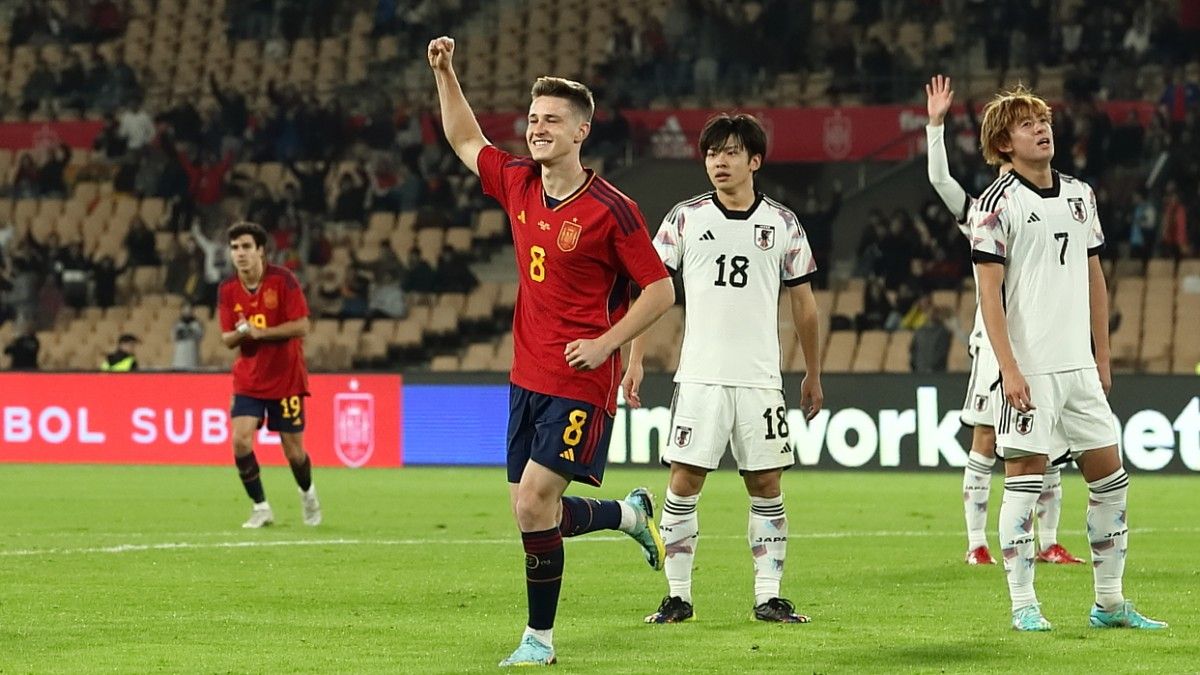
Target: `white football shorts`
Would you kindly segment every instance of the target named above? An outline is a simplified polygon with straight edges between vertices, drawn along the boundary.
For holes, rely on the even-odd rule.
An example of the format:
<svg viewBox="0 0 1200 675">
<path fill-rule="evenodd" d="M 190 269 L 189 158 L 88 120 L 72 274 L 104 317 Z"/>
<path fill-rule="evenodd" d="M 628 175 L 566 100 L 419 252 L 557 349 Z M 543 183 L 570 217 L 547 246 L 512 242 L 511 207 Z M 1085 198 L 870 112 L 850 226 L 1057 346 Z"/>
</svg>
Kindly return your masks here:
<svg viewBox="0 0 1200 675">
<path fill-rule="evenodd" d="M 992 400 L 993 387 L 999 388 L 999 368 L 994 352 L 987 346 L 975 345 L 972 349 L 972 367 L 965 399 L 960 417 L 961 421 L 964 425 L 994 427 L 994 420 Z"/>
<path fill-rule="evenodd" d="M 795 463 L 795 453 L 789 438 L 786 404 L 781 390 L 686 383 L 677 384 L 672 407 L 671 431 L 661 458 L 664 463 L 677 462 L 710 470 L 717 469 L 728 444 L 740 472 L 759 471 L 788 467 Z"/>
<path fill-rule="evenodd" d="M 993 393 L 992 405 L 996 408 L 996 428 L 998 453 L 1009 458 L 1032 454 L 1056 455 L 1061 448 L 1068 447 L 1073 458 L 1087 451 L 1117 444 L 1117 438 L 1112 412 L 1100 382 L 1097 369 L 1093 367 L 1057 373 L 1026 376 L 1034 409 L 1025 414 L 1013 408 L 1004 399 L 1002 387 L 997 386 Z M 1005 454 L 1009 449 L 1016 452 Z"/>
</svg>

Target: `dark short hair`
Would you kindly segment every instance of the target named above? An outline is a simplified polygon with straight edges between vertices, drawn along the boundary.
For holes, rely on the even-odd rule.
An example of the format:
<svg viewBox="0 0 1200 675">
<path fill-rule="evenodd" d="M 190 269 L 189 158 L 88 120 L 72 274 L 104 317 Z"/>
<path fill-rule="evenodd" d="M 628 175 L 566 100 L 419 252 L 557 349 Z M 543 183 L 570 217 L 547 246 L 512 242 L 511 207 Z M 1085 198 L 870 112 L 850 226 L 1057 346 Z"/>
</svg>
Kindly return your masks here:
<svg viewBox="0 0 1200 675">
<path fill-rule="evenodd" d="M 265 248 L 268 238 L 267 233 L 263 227 L 256 223 L 248 221 L 237 221 L 227 229 L 227 238 L 230 243 L 244 235 L 251 235 L 257 248 Z"/>
<path fill-rule="evenodd" d="M 535 99 L 541 96 L 547 96 L 565 99 L 583 118 L 587 122 L 591 122 L 595 108 L 593 96 L 588 87 L 576 81 L 558 77 L 543 76 L 538 78 L 534 83 L 531 90 L 531 98 Z"/>
<path fill-rule="evenodd" d="M 735 137 L 746 150 L 750 157 L 757 155 L 765 158 L 767 147 L 766 134 L 761 124 L 754 116 L 747 114 L 730 115 L 726 113 L 720 113 L 708 119 L 701 132 L 699 140 L 699 149 L 701 156 L 705 156 L 711 150 L 723 148 L 731 137 Z"/>
</svg>

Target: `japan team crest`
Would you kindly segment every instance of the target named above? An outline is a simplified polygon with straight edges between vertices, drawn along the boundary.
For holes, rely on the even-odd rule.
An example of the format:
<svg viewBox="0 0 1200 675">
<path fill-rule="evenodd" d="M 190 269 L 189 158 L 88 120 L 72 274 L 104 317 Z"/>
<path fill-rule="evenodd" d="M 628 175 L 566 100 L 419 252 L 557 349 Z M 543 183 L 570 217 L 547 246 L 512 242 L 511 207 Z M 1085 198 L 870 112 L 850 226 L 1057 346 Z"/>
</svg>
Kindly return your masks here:
<svg viewBox="0 0 1200 675">
<path fill-rule="evenodd" d="M 578 243 L 581 233 L 582 227 L 577 223 L 569 221 L 564 221 L 559 232 L 557 240 L 557 244 L 560 250 L 567 252 L 574 250 Z"/>
<path fill-rule="evenodd" d="M 974 410 L 977 412 L 982 412 L 986 410 L 988 406 L 988 397 L 984 395 L 974 395 Z"/>
<path fill-rule="evenodd" d="M 264 291 L 264 304 L 267 309 L 274 309 L 278 307 L 278 296 L 275 289 L 269 288 Z"/>
<path fill-rule="evenodd" d="M 1072 197 L 1067 199 L 1070 212 L 1074 219 L 1081 223 L 1085 222 L 1087 218 L 1086 209 L 1083 198 Z"/>
<path fill-rule="evenodd" d="M 771 225 L 764 225 L 756 224 L 754 233 L 755 245 L 762 250 L 768 250 L 772 248 L 775 242 L 775 228 Z"/>
<path fill-rule="evenodd" d="M 692 436 L 692 428 L 687 426 L 677 425 L 674 431 L 674 442 L 677 447 L 685 447 L 690 443 Z"/>
<path fill-rule="evenodd" d="M 1034 421 L 1034 417 L 1032 414 L 1024 413 L 1017 413 L 1015 420 L 1015 430 L 1022 435 L 1028 435 L 1032 430 Z"/>
<path fill-rule="evenodd" d="M 375 425 L 374 394 L 363 392 L 342 392 L 334 396 L 334 433 L 333 446 L 338 457 L 347 466 L 354 468 L 362 466 L 371 458 L 374 448 Z M 353 380 L 351 387 L 356 388 Z"/>
</svg>

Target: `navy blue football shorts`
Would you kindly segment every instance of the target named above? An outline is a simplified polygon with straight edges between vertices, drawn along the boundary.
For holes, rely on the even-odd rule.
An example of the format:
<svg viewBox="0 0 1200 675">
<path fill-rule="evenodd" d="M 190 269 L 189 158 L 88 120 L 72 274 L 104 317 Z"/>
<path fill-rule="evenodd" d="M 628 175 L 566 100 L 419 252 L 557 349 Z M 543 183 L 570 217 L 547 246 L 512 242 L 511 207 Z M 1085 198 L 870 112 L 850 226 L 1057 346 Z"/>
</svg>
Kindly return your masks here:
<svg viewBox="0 0 1200 675">
<path fill-rule="evenodd" d="M 604 408 L 575 400 L 532 392 L 510 383 L 510 408 L 507 437 L 507 470 L 509 483 L 519 483 L 526 464 L 531 460 L 558 473 L 595 486 L 601 486 L 614 420 Z"/>
<path fill-rule="evenodd" d="M 254 417 L 258 419 L 258 428 L 262 428 L 264 417 L 268 430 L 275 432 L 290 433 L 299 433 L 305 430 L 305 416 L 304 396 L 297 395 L 280 399 L 264 399 L 235 394 L 231 406 L 231 418 L 240 417 Z"/>
</svg>

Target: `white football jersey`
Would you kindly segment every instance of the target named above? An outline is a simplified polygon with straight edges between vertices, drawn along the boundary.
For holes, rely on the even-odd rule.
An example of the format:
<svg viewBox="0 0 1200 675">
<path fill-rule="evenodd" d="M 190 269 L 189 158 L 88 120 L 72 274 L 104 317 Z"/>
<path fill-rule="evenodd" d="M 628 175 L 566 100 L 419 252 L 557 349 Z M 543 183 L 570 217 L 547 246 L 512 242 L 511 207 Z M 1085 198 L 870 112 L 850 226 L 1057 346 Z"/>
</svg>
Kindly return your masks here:
<svg viewBox="0 0 1200 675">
<path fill-rule="evenodd" d="M 684 338 L 675 381 L 718 385 L 778 389 L 782 388 L 778 318 L 781 283 L 792 287 L 809 281 L 817 269 L 811 247 L 797 216 L 785 206 L 759 193 L 748 211 L 729 211 L 711 191 L 677 204 L 664 219 L 653 243 L 666 267 L 682 274 L 686 305 Z"/>
<path fill-rule="evenodd" d="M 975 262 L 996 262 L 1006 265 L 1002 292 L 1009 336 L 1017 363 L 1024 375 L 1046 374 L 1096 366 L 1091 349 L 1089 271 L 1089 258 L 1103 250 L 1104 238 L 1097 214 L 1094 192 L 1086 183 L 1053 171 L 1053 186 L 1041 190 L 1014 171 L 996 180 L 978 199 L 969 213 L 972 241 L 972 257 Z"/>
<path fill-rule="evenodd" d="M 992 349 L 982 315 L 981 306 L 979 300 L 979 282 L 977 270 L 972 266 L 975 290 L 974 292 L 976 309 L 974 315 L 973 326 L 968 341 L 970 347 L 974 350 L 985 349 L 990 350 Z M 970 210 L 978 200 L 973 197 L 968 197 L 965 206 L 961 220 L 957 220 L 957 226 L 966 239 L 969 246 L 972 241 L 970 224 L 967 218 Z"/>
</svg>

